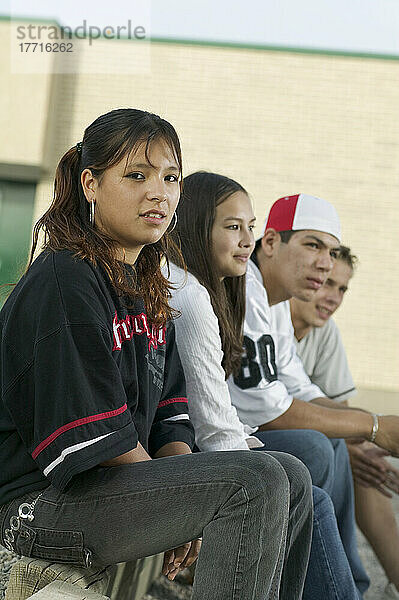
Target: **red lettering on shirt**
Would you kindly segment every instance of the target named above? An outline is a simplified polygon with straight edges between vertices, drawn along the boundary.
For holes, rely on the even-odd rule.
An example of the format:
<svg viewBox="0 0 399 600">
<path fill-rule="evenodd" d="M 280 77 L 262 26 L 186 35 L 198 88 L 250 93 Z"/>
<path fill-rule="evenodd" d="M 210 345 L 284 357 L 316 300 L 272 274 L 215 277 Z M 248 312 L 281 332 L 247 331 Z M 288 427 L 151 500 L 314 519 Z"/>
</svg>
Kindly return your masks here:
<svg viewBox="0 0 399 600">
<path fill-rule="evenodd" d="M 158 345 L 162 345 L 166 343 L 166 330 L 165 326 L 160 328 L 154 327 L 149 328 L 146 313 L 141 313 L 137 315 L 128 315 L 122 319 L 118 319 L 117 311 L 115 313 L 112 324 L 113 334 L 113 351 L 121 349 L 123 342 L 133 339 L 133 335 L 141 335 L 145 333 L 148 339 L 148 346 L 149 350 L 152 348 L 157 349 Z"/>
</svg>

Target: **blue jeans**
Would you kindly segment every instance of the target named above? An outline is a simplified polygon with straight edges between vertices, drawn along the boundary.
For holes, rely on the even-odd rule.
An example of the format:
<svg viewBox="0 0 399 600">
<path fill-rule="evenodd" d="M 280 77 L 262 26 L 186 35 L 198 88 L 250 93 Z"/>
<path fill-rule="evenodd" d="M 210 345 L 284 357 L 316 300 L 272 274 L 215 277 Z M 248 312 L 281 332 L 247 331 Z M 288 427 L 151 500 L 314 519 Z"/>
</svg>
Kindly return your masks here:
<svg viewBox="0 0 399 600">
<path fill-rule="evenodd" d="M 353 483 L 348 454 L 345 442 L 341 439 L 329 439 L 323 434 L 317 431 L 309 430 L 279 430 L 277 431 L 259 431 L 255 434 L 265 445 L 263 449 L 268 451 L 272 449 L 282 452 L 287 452 L 299 458 L 309 469 L 313 484 L 325 490 L 331 498 L 334 508 L 339 532 L 345 552 L 360 598 L 369 586 L 369 579 L 360 560 L 357 547 L 355 523 Z"/>
<path fill-rule="evenodd" d="M 6 531 L 14 523 L 11 546 L 20 554 L 52 561 L 86 565 L 92 560 L 94 564 L 102 566 L 158 553 L 203 536 L 194 585 L 192 600 L 301 600 L 310 548 L 313 517 L 310 476 L 303 464 L 293 456 L 276 452 L 233 451 L 229 452 L 211 452 L 177 456 L 112 467 L 97 467 L 74 477 L 66 491 L 62 492 L 50 486 L 43 491 L 33 508 L 33 520 L 23 519 L 15 526 L 18 509 L 22 502 L 32 502 L 33 497 L 22 497 L 0 507 L 0 535 L 7 540 Z"/>
<path fill-rule="evenodd" d="M 362 597 L 355 584 L 346 554 L 343 548 L 331 499 L 325 491 L 313 485 L 314 515 L 312 543 L 309 564 L 304 589 L 303 600 L 358 600 Z"/>
</svg>

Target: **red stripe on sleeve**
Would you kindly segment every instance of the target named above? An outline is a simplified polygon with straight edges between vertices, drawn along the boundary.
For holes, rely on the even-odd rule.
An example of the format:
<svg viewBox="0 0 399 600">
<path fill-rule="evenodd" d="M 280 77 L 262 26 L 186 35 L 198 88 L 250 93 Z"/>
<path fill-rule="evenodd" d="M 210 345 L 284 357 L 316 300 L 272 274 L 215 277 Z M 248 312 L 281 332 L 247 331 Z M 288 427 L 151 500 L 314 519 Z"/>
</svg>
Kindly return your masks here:
<svg viewBox="0 0 399 600">
<path fill-rule="evenodd" d="M 89 423 L 110 418 L 118 415 L 124 412 L 127 408 L 126 402 L 124 405 L 117 409 L 103 413 L 101 413 L 76 420 L 65 425 L 61 427 L 55 431 L 37 446 L 32 453 L 32 457 L 35 459 L 40 453 L 58 437 L 63 433 L 69 430 L 80 426 Z"/>
<path fill-rule="evenodd" d="M 158 405 L 158 408 L 162 408 L 162 407 L 170 404 L 173 403 L 179 402 L 188 403 L 188 399 L 184 397 L 176 397 L 178 398 L 174 398 L 161 401 Z"/>
</svg>

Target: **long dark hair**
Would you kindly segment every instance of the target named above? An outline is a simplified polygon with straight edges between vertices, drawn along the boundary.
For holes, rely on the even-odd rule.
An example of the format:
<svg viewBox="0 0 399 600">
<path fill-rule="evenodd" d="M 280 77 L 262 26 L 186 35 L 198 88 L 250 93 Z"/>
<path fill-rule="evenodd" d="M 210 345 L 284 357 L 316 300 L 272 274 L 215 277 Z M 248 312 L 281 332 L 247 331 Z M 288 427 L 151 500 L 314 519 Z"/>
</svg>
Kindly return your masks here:
<svg viewBox="0 0 399 600">
<path fill-rule="evenodd" d="M 245 275 L 237 277 L 225 277 L 221 282 L 215 271 L 212 258 L 211 235 L 216 213 L 216 207 L 237 191 L 247 192 L 240 184 L 233 180 L 218 174 L 206 172 L 196 172 L 183 179 L 183 189 L 177 212 L 178 220 L 177 225 L 172 235 L 175 241 L 180 244 L 181 251 L 188 269 L 208 291 L 214 311 L 218 319 L 223 351 L 224 355 L 222 364 L 227 378 L 231 373 L 235 373 L 240 367 L 243 343 L 243 326 L 245 314 Z M 173 260 L 179 264 L 178 257 L 173 256 Z"/>
<path fill-rule="evenodd" d="M 116 109 L 99 117 L 86 128 L 81 144 L 73 147 L 62 157 L 56 170 L 53 201 L 46 213 L 39 219 L 34 228 L 31 254 L 27 269 L 31 265 L 38 242 L 40 231 L 44 232 L 44 249 L 55 251 L 66 249 L 72 250 L 77 258 L 89 260 L 93 264 L 99 263 L 109 276 L 118 294 L 133 298 L 139 296 L 143 298 L 150 321 L 155 326 L 161 326 L 175 314 L 168 304 L 170 284 L 161 272 L 160 265 L 163 256 L 168 260 L 168 249 L 172 243 L 167 233 L 156 243 L 147 245 L 142 249 L 135 264 L 132 275 L 117 258 L 117 241 L 90 224 L 89 215 L 89 204 L 85 198 L 79 176 L 87 167 L 100 182 L 105 171 L 135 151 L 141 143 L 146 143 L 146 157 L 152 141 L 161 139 L 167 143 L 174 155 L 181 171 L 182 163 L 180 143 L 176 131 L 170 123 L 154 114 L 136 109 Z"/>
</svg>

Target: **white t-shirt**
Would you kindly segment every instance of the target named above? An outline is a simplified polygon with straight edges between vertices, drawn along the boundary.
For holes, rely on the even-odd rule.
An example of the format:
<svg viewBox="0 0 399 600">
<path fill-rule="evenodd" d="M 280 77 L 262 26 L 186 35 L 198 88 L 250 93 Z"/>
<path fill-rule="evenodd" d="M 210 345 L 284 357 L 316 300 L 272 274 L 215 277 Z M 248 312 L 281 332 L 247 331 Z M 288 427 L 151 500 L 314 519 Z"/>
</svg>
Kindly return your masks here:
<svg viewBox="0 0 399 600">
<path fill-rule="evenodd" d="M 253 262 L 249 261 L 246 282 L 246 310 L 244 330 L 244 340 L 246 351 L 239 376 L 229 378 L 228 383 L 231 399 L 242 422 L 252 427 L 260 426 L 277 418 L 289 408 L 294 397 L 306 401 L 324 396 L 323 392 L 310 381 L 296 352 L 293 327 L 291 322 L 289 302 L 283 302 L 270 307 L 260 271 Z"/>
<path fill-rule="evenodd" d="M 356 389 L 349 368 L 345 351 L 339 330 L 333 319 L 329 319 L 323 327 L 313 327 L 308 334 L 298 342 L 296 341 L 297 352 L 303 363 L 304 367 L 312 382 L 322 389 L 325 395 L 330 398 L 339 402 L 346 400 L 356 394 Z"/>
<path fill-rule="evenodd" d="M 246 438 L 256 429 L 245 427 L 239 420 L 236 409 L 232 406 L 224 371 L 221 365 L 223 357 L 218 320 L 213 310 L 209 294 L 193 275 L 188 273 L 186 278 L 183 270 L 172 264 L 169 280 L 178 287 L 172 294 L 170 305 L 182 313 L 175 321 L 176 342 L 186 379 L 190 418 L 195 429 L 196 444 L 201 451 L 241 449 L 248 449 Z"/>
</svg>

